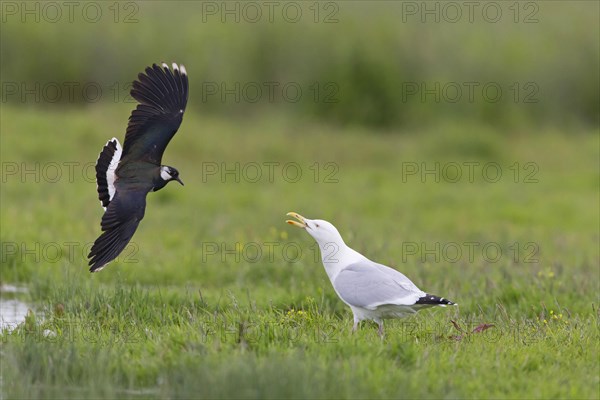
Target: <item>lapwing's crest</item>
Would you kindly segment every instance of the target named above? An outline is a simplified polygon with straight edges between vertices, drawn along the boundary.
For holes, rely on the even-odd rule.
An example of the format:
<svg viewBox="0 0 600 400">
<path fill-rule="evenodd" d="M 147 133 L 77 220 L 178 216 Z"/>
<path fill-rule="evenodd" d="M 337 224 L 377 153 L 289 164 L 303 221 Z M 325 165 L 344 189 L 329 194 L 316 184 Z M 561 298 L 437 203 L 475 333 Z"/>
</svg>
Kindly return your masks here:
<svg viewBox="0 0 600 400">
<path fill-rule="evenodd" d="M 109 140 L 100 153 L 96 166 L 97 187 L 99 199 L 105 210 L 101 224 L 103 232 L 93 245 L 89 254 L 91 272 L 99 271 L 108 263 L 116 258 L 130 241 L 145 213 L 146 198 L 147 192 L 159 190 L 174 179 L 183 185 L 179 177 L 179 172 L 173 167 L 161 165 L 162 156 L 168 144 L 180 126 L 187 103 L 188 95 L 188 77 L 184 66 L 173 63 L 171 68 L 166 64 L 158 65 L 154 64 L 138 75 L 138 80 L 134 81 L 131 96 L 139 102 L 129 119 L 123 149 L 116 138 Z"/>
</svg>

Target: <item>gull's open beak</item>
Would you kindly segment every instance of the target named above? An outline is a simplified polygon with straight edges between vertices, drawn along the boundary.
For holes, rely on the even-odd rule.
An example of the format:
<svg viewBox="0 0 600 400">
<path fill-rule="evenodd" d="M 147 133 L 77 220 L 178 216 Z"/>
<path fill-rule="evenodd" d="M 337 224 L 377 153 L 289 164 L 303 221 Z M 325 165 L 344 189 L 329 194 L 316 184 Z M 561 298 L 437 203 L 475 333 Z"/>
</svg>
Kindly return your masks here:
<svg viewBox="0 0 600 400">
<path fill-rule="evenodd" d="M 287 223 L 301 228 L 306 228 L 307 226 L 306 221 L 305 223 L 305 218 L 299 214 L 294 212 L 290 212 L 285 215 L 298 219 L 297 220 L 299 221 L 290 220 L 286 220 Z"/>
<path fill-rule="evenodd" d="M 184 186 L 184 184 L 178 176 L 177 178 L 174 179 L 183 186 Z"/>
</svg>

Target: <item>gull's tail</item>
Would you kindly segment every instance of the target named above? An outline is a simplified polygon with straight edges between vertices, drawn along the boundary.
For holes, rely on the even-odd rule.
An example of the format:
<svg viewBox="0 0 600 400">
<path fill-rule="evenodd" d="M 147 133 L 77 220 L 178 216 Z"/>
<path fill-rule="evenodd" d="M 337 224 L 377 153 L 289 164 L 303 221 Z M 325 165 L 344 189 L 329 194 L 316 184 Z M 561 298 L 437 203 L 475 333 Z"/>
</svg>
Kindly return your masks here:
<svg viewBox="0 0 600 400">
<path fill-rule="evenodd" d="M 429 294 L 426 294 L 426 295 L 418 299 L 418 301 L 414 304 L 427 305 L 432 305 L 430 306 L 438 305 L 442 306 L 451 305 L 455 305 L 457 304 L 453 302 L 444 298 Z"/>
</svg>

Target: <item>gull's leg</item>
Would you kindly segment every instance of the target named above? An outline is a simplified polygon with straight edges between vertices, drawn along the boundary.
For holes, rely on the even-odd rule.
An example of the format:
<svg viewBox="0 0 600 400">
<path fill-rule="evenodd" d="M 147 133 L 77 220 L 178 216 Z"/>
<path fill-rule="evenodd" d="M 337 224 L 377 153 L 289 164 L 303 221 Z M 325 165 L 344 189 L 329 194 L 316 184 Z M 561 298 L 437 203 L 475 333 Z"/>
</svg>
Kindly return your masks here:
<svg viewBox="0 0 600 400">
<path fill-rule="evenodd" d="M 379 319 L 376 319 L 375 321 L 378 325 L 378 332 L 379 336 L 383 339 L 384 335 L 383 320 Z"/>
<path fill-rule="evenodd" d="M 354 315 L 354 322 L 352 330 L 352 333 L 356 332 L 358 328 L 358 325 L 360 321 L 357 317 L 358 316 Z"/>
</svg>

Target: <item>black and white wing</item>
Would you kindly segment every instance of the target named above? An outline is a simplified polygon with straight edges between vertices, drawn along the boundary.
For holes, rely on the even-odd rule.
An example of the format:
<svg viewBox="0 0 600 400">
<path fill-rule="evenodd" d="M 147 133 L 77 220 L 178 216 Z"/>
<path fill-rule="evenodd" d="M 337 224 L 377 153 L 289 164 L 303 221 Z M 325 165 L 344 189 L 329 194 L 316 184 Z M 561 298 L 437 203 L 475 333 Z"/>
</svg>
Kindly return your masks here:
<svg viewBox="0 0 600 400">
<path fill-rule="evenodd" d="M 168 65 L 163 63 L 161 66 L 154 64 L 138 75 L 138 80 L 134 81 L 131 96 L 140 103 L 130 116 L 123 148 L 122 162 L 126 163 L 130 161 L 144 161 L 160 166 L 163 153 L 171 139 L 177 131 L 182 121 L 188 98 L 188 77 L 184 66 L 173 63 L 171 70 Z"/>
<path fill-rule="evenodd" d="M 141 220 L 144 216 L 145 210 L 147 190 L 119 190 L 111 200 L 103 216 L 101 224 L 103 233 L 95 241 L 88 256 L 90 259 L 90 272 L 95 272 L 101 270 L 108 263 L 115 259 L 125 248 L 130 241 L 136 230 Z"/>
<path fill-rule="evenodd" d="M 95 167 L 96 171 L 96 176 L 97 188 L 99 199 L 105 211 L 116 192 L 115 185 L 116 177 L 115 172 L 118 166 L 122 153 L 122 149 L 118 139 L 113 138 L 106 143 L 100 154 Z"/>
</svg>

